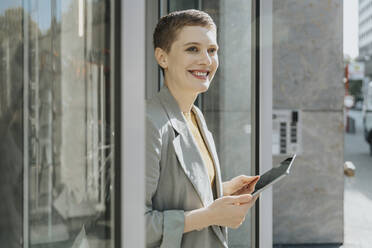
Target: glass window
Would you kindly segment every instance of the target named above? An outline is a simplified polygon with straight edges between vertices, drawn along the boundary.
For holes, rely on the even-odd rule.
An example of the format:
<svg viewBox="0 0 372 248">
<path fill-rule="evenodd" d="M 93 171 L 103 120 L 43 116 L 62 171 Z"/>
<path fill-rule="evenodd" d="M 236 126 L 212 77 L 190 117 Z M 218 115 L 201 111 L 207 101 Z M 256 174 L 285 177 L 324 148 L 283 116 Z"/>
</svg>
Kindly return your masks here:
<svg viewBox="0 0 372 248">
<path fill-rule="evenodd" d="M 14 245 L 25 243 L 27 247 L 86 247 L 114 247 L 114 157 L 115 133 L 114 98 L 115 86 L 110 63 L 111 57 L 115 52 L 111 46 L 113 37 L 112 32 L 110 9 L 114 1 L 106 0 L 27 0 L 25 1 L 3 1 L 0 5 L 0 52 L 3 56 L 0 63 L 1 78 L 0 117 L 0 131 L 9 145 L 1 145 L 0 155 L 5 158 L 6 168 L 13 168 L 0 175 L 9 181 L 0 180 L 7 204 L 0 213 L 1 235 L 0 243 L 6 247 L 21 247 Z M 9 235 L 2 234 L 6 225 L 10 225 Z"/>
<path fill-rule="evenodd" d="M 253 121 L 251 117 L 252 113 L 251 100 L 253 92 L 252 87 L 251 60 L 252 62 L 251 47 L 252 34 L 251 25 L 252 25 L 251 18 L 252 13 L 251 9 L 252 1 L 218 1 L 204 0 L 202 3 L 203 10 L 210 14 L 216 23 L 218 28 L 219 62 L 219 68 L 213 80 L 210 88 L 202 97 L 202 109 L 206 119 L 209 128 L 213 134 L 217 148 L 221 166 L 222 180 L 226 181 L 241 174 L 252 175 L 252 150 L 251 146 L 252 138 L 251 133 Z M 240 228 L 235 230 L 229 229 L 229 246 L 236 247 L 251 247 L 252 236 L 251 223 L 251 214 L 248 214 L 245 221 Z"/>
<path fill-rule="evenodd" d="M 181 10 L 190 9 L 199 9 L 199 3 L 202 1 L 198 0 L 178 0 L 176 1 L 168 1 L 169 6 L 168 7 L 170 12 Z"/>
</svg>

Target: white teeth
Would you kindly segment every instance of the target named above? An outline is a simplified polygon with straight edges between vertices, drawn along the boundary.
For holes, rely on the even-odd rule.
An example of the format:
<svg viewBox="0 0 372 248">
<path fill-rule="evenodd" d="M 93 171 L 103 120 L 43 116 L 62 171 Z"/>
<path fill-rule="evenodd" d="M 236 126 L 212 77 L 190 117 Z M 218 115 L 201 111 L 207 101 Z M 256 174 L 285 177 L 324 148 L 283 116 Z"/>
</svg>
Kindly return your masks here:
<svg viewBox="0 0 372 248">
<path fill-rule="evenodd" d="M 207 72 L 199 72 L 196 71 L 192 73 L 196 75 L 199 76 L 207 76 Z"/>
</svg>

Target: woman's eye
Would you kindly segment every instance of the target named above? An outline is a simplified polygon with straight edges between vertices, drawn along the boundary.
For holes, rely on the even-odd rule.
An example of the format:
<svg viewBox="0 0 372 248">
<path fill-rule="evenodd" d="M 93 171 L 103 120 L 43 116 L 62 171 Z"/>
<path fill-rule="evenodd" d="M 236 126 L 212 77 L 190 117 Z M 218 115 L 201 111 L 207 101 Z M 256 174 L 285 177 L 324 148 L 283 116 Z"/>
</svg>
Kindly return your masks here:
<svg viewBox="0 0 372 248">
<path fill-rule="evenodd" d="M 216 53 L 217 50 L 215 48 L 211 48 L 210 50 L 209 48 L 209 53 L 213 53 L 212 54 Z"/>
<path fill-rule="evenodd" d="M 190 47 L 186 50 L 192 52 L 197 52 L 198 51 L 197 47 Z"/>
</svg>

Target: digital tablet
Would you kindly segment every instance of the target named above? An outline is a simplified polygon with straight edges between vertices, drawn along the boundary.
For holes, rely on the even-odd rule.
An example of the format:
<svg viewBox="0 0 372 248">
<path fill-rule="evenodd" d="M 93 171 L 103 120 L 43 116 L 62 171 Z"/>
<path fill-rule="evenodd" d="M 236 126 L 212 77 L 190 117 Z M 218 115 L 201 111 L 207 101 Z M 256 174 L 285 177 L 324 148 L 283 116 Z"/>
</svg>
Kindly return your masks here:
<svg viewBox="0 0 372 248">
<path fill-rule="evenodd" d="M 296 156 L 296 154 L 282 161 L 279 165 L 275 166 L 270 170 L 261 175 L 259 180 L 256 185 L 255 188 L 254 193 L 253 191 L 252 196 L 254 196 L 258 194 L 271 185 L 275 183 L 283 178 L 290 173 L 290 169 Z"/>
</svg>

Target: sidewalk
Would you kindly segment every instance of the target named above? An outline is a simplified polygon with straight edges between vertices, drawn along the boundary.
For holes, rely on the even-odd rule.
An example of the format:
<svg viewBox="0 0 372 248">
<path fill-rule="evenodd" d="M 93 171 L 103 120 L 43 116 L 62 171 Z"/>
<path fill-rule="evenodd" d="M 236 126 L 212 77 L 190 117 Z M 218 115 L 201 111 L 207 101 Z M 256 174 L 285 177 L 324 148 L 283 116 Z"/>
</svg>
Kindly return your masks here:
<svg viewBox="0 0 372 248">
<path fill-rule="evenodd" d="M 364 138 L 362 124 L 362 116 L 360 111 L 350 111 L 349 115 L 355 119 L 356 123 L 356 134 L 345 134 L 345 144 L 344 157 L 345 161 L 352 161 L 356 168 L 356 173 L 354 177 L 345 177 L 344 210 L 344 244 L 342 248 L 372 248 L 372 158 L 369 154 L 369 147 Z"/>
</svg>

